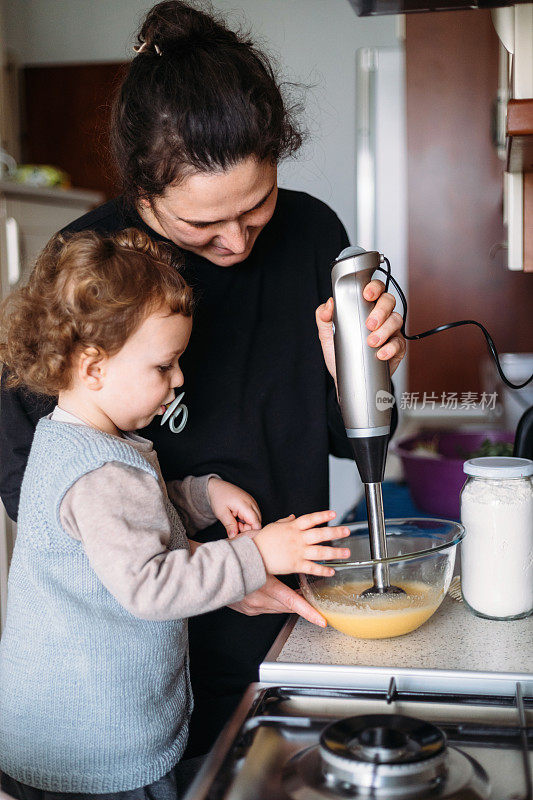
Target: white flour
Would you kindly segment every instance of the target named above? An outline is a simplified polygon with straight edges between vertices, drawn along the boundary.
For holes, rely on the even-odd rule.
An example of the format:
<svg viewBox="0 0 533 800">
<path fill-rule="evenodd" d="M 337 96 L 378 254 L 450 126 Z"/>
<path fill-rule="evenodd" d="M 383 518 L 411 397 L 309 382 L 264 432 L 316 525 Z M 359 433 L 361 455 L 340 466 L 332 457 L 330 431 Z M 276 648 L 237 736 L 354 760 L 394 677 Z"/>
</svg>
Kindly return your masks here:
<svg viewBox="0 0 533 800">
<path fill-rule="evenodd" d="M 524 614 L 533 609 L 533 484 L 530 478 L 516 479 L 471 479 L 464 488 L 461 497 L 461 520 L 466 529 L 461 552 L 461 583 L 464 598 L 471 608 L 487 616 L 502 618 Z"/>
</svg>

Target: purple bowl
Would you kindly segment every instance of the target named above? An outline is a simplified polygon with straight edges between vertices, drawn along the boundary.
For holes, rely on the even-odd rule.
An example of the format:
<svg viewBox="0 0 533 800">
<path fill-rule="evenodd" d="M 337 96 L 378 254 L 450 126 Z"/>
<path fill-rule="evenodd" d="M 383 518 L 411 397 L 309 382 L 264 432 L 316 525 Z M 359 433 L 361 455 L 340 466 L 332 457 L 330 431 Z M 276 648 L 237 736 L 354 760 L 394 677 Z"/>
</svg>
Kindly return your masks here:
<svg viewBox="0 0 533 800">
<path fill-rule="evenodd" d="M 409 486 L 415 505 L 421 510 L 453 519 L 460 519 L 460 493 L 466 478 L 463 472 L 463 465 L 469 454 L 479 448 L 487 438 L 490 442 L 514 442 L 514 433 L 502 431 L 466 432 L 434 431 L 421 431 L 420 434 L 391 443 L 390 450 L 401 458 L 405 479 Z M 436 443 L 440 457 L 425 456 L 412 452 L 419 444 Z"/>
</svg>

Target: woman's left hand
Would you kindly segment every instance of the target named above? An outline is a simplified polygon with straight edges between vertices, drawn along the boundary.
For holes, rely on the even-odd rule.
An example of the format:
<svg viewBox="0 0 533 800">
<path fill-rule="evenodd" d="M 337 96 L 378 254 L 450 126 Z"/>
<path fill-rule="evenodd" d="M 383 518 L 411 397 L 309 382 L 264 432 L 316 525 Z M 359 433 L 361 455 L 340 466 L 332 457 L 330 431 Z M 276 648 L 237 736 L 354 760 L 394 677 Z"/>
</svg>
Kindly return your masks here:
<svg viewBox="0 0 533 800">
<path fill-rule="evenodd" d="M 208 485 L 208 492 L 212 510 L 215 515 L 225 527 L 229 538 L 233 538 L 243 532 L 261 529 L 261 514 L 258 506 L 253 497 L 243 490 L 236 486 L 219 478 L 210 478 Z"/>
<path fill-rule="evenodd" d="M 369 330 L 367 341 L 370 346 L 377 348 L 377 357 L 381 360 L 389 360 L 390 374 L 392 375 L 405 355 L 406 349 L 406 341 L 400 332 L 402 325 L 402 316 L 393 310 L 396 302 L 394 296 L 389 293 L 385 292 L 385 284 L 381 281 L 376 279 L 368 283 L 363 292 L 363 297 L 368 301 L 376 301 L 375 305 L 366 321 L 366 325 Z M 327 302 L 316 309 L 316 319 L 319 336 L 327 368 L 336 383 L 336 374 L 332 324 L 334 304 L 332 297 Z"/>
</svg>

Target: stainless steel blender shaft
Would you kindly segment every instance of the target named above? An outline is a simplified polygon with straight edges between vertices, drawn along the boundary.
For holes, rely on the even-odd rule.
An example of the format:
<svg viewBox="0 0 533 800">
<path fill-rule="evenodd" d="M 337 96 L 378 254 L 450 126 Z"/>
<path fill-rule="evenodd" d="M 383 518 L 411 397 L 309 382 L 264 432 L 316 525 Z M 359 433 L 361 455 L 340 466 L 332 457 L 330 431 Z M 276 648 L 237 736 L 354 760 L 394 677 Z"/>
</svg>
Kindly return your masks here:
<svg viewBox="0 0 533 800">
<path fill-rule="evenodd" d="M 365 491 L 369 529 L 370 551 L 372 559 L 382 559 L 387 557 L 387 548 L 381 483 L 364 483 Z M 372 568 L 374 589 L 381 593 L 387 590 L 390 586 L 390 572 L 388 564 L 378 564 Z"/>
</svg>

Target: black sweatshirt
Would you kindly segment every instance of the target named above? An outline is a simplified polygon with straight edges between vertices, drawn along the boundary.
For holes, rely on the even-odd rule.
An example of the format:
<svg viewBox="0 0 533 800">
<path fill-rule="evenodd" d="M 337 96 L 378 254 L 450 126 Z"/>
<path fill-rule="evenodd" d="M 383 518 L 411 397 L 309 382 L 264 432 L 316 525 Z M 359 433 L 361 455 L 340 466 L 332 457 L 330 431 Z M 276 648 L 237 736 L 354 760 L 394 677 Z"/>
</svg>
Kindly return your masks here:
<svg viewBox="0 0 533 800">
<path fill-rule="evenodd" d="M 190 344 L 181 360 L 190 419 L 182 434 L 175 434 L 157 418 L 141 433 L 154 442 L 165 479 L 214 473 L 252 493 L 261 508 L 264 524 L 292 513 L 297 515 L 328 508 L 328 453 L 347 458 L 352 457 L 335 396 L 333 383 L 326 371 L 316 329 L 315 308 L 331 295 L 330 272 L 332 261 L 349 242 L 340 220 L 328 206 L 305 193 L 280 189 L 275 214 L 260 235 L 246 261 L 225 269 L 185 250 L 184 276 L 193 288 L 197 302 Z M 36 422 L 53 408 L 56 399 L 41 398 L 22 390 L 2 392 L 0 426 L 0 493 L 10 517 L 16 519 L 20 486 Z M 95 209 L 69 225 L 67 231 L 94 230 L 106 234 L 131 226 L 143 229 L 155 240 L 168 241 L 147 226 L 135 211 L 127 210 L 119 197 Z"/>
<path fill-rule="evenodd" d="M 142 434 L 153 440 L 165 479 L 214 473 L 252 493 L 259 505 L 264 524 L 285 516 L 328 508 L 328 454 L 352 458 L 335 394 L 333 382 L 325 368 L 315 322 L 315 309 L 331 295 L 330 273 L 332 262 L 349 241 L 340 220 L 325 204 L 304 193 L 280 190 L 274 215 L 257 240 L 248 259 L 226 269 L 184 250 L 185 276 L 193 287 L 197 301 L 190 344 L 181 360 L 190 419 L 183 433 L 175 434 L 157 418 Z M 190 664 L 195 701 L 186 756 L 192 757 L 206 752 L 237 705 L 247 684 L 258 679 L 258 668 L 284 621 L 284 614 L 248 616 L 226 607 L 189 620 Z M 0 493 L 10 516 L 16 519 L 20 488 L 36 422 L 53 408 L 56 400 L 39 398 L 21 391 L 2 391 L 0 425 Z M 167 241 L 146 226 L 136 212 L 126 211 L 120 198 L 98 208 L 68 226 L 68 230 L 92 230 L 108 233 L 132 226 L 145 230 L 153 239 Z M 196 536 L 203 542 L 227 535 L 219 522 Z M 398 417 L 394 407 L 392 431 Z"/>
</svg>

